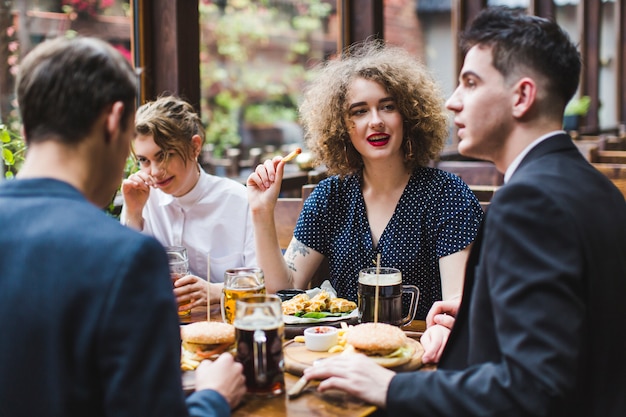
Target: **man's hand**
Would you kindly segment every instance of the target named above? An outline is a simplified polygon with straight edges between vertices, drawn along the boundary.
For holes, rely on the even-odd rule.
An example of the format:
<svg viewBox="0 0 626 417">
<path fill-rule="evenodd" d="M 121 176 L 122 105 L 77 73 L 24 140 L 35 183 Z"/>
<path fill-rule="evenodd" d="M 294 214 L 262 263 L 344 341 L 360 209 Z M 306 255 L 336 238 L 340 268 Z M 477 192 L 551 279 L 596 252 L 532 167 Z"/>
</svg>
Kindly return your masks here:
<svg viewBox="0 0 626 417">
<path fill-rule="evenodd" d="M 245 378 L 243 374 L 243 366 L 234 360 L 232 354 L 228 353 L 224 353 L 217 358 L 214 362 L 206 361 L 202 361 L 195 372 L 196 376 L 196 391 L 204 389 L 210 389 L 216 391 L 224 397 L 232 409 L 240 403 L 246 391 Z"/>
<path fill-rule="evenodd" d="M 372 360 L 361 354 L 351 354 L 347 355 L 339 355 L 322 361 L 316 362 L 314 366 L 305 369 L 304 374 L 308 380 L 324 380 L 318 385 L 318 390 L 323 391 L 331 389 L 338 389 L 346 392 L 378 407 L 385 408 L 388 388 L 395 372 L 380 366 Z"/>
</svg>

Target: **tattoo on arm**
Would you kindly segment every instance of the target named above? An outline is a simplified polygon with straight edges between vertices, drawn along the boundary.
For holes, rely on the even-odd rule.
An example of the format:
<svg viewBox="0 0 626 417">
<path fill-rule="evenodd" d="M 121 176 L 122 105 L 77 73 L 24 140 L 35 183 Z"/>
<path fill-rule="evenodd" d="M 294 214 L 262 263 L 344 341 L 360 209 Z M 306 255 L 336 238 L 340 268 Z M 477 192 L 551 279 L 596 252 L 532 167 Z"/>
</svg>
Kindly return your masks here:
<svg viewBox="0 0 626 417">
<path fill-rule="evenodd" d="M 306 257 L 310 252 L 308 247 L 300 242 L 294 240 L 289 246 L 285 254 L 285 259 L 287 266 L 291 271 L 296 272 L 297 270 L 295 265 L 295 261 L 298 256 Z M 290 274 L 290 281 L 293 281 L 293 274 Z"/>
</svg>

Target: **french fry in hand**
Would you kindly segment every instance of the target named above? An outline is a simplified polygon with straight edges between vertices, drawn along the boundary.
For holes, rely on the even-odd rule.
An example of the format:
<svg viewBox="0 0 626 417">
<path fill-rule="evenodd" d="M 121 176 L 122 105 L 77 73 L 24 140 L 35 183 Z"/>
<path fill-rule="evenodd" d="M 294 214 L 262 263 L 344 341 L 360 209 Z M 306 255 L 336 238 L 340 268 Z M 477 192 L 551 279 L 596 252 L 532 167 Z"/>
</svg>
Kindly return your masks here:
<svg viewBox="0 0 626 417">
<path fill-rule="evenodd" d="M 302 152 L 302 148 L 298 147 L 295 149 L 283 158 L 284 163 L 285 162 L 289 162 Z"/>
</svg>

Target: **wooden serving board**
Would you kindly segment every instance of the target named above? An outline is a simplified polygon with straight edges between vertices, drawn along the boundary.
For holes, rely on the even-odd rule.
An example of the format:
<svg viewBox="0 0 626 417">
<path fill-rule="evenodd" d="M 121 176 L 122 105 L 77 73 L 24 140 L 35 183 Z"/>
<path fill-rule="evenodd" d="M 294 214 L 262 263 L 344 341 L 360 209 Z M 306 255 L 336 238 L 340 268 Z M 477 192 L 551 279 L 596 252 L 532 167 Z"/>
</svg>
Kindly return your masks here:
<svg viewBox="0 0 626 417">
<path fill-rule="evenodd" d="M 293 339 L 284 343 L 284 357 L 285 371 L 295 375 L 301 375 L 305 369 L 313 365 L 314 360 L 323 359 L 341 354 L 342 353 L 317 352 L 311 351 L 306 348 L 304 343 L 295 342 Z M 425 350 L 420 343 L 416 340 L 409 338 L 408 343 L 414 345 L 416 352 L 408 363 L 392 369 L 397 372 L 411 371 L 422 367 L 422 356 Z"/>
</svg>

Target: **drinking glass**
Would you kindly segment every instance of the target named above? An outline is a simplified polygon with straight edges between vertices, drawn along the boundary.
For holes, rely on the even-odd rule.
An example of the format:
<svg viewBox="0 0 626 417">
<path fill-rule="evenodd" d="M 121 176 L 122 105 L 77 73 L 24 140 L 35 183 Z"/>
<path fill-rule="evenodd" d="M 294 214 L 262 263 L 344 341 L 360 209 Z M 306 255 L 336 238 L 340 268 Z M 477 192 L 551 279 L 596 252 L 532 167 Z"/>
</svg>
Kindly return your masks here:
<svg viewBox="0 0 626 417">
<path fill-rule="evenodd" d="M 419 289 L 413 285 L 403 285 L 401 271 L 395 268 L 390 268 L 384 267 L 378 268 L 373 267 L 360 270 L 357 295 L 358 297 L 358 314 L 360 322 L 375 322 L 376 288 L 378 286 L 378 322 L 401 326 L 407 325 L 414 318 L 417 308 L 419 296 Z M 411 294 L 411 303 L 408 316 L 403 317 L 402 310 L 402 293 L 407 293 Z"/>
<path fill-rule="evenodd" d="M 281 301 L 279 297 L 273 294 L 269 295 L 248 295 L 236 301 L 236 308 L 234 324 L 235 328 L 237 349 L 236 360 L 242 364 L 248 393 L 261 396 L 274 396 L 282 394 L 285 390 L 283 345 L 284 337 L 284 326 Z"/>
<path fill-rule="evenodd" d="M 263 271 L 259 268 L 251 267 L 241 267 L 237 268 L 226 269 L 224 276 L 224 284 L 221 296 L 221 308 L 223 321 L 227 323 L 232 324 L 235 318 L 236 302 L 239 299 L 247 295 L 258 294 L 266 294 Z"/>
<path fill-rule="evenodd" d="M 181 278 L 189 274 L 189 262 L 186 248 L 181 246 L 167 246 L 165 248 L 168 258 L 172 284 L 173 289 L 176 281 Z M 191 309 L 188 303 L 182 302 L 184 303 L 178 303 L 178 313 L 179 317 L 188 317 L 191 313 Z"/>
</svg>

